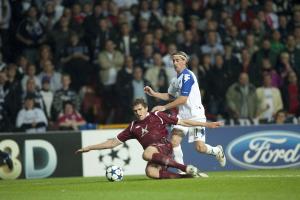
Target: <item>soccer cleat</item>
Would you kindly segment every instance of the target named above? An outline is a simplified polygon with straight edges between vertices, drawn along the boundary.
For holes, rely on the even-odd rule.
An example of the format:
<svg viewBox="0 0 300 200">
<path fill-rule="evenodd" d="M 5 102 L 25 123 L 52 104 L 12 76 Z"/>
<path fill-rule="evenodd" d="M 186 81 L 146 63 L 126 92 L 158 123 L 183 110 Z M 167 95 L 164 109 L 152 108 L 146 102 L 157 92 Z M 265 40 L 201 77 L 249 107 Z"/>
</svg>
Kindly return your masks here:
<svg viewBox="0 0 300 200">
<path fill-rule="evenodd" d="M 196 167 L 192 165 L 187 165 L 186 173 L 191 175 L 195 178 L 204 178 L 208 177 L 208 175 L 202 172 Z"/>
<path fill-rule="evenodd" d="M 14 169 L 13 168 L 13 163 L 9 155 L 7 153 L 7 155 L 3 160 L 3 162 L 7 165 L 10 170 Z"/>
<path fill-rule="evenodd" d="M 225 154 L 221 145 L 217 145 L 216 147 L 220 149 L 219 150 L 216 156 L 216 158 L 220 164 L 222 166 L 220 167 L 225 167 L 226 163 L 226 159 Z"/>
</svg>

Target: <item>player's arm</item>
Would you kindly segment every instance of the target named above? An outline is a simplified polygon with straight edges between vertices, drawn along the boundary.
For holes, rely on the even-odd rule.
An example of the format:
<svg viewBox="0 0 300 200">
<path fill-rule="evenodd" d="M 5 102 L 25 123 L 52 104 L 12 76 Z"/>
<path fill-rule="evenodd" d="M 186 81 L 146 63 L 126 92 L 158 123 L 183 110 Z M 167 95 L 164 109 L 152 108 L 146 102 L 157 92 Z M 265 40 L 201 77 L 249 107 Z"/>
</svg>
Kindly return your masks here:
<svg viewBox="0 0 300 200">
<path fill-rule="evenodd" d="M 147 95 L 152 96 L 159 99 L 167 101 L 171 99 L 171 97 L 168 93 L 164 93 L 156 92 L 150 87 L 149 86 L 145 86 L 144 89 L 144 91 Z"/>
<path fill-rule="evenodd" d="M 202 122 L 186 119 L 178 119 L 178 120 L 177 124 L 180 125 L 188 127 L 196 126 L 200 126 L 210 128 L 217 128 L 223 125 L 223 123 L 221 122 Z"/>
<path fill-rule="evenodd" d="M 96 150 L 109 149 L 113 148 L 121 144 L 122 144 L 122 142 L 116 138 L 112 138 L 114 139 L 109 139 L 106 141 L 102 143 L 88 146 L 82 148 L 77 150 L 75 153 L 83 153 L 88 152 L 92 150 Z"/>
</svg>

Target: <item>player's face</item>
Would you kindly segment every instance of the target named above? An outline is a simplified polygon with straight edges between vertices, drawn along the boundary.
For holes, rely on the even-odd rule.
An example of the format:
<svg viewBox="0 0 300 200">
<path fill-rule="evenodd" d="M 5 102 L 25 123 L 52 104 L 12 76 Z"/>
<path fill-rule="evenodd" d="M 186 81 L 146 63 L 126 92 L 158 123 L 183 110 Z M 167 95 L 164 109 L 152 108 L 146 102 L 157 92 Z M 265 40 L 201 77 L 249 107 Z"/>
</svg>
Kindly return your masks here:
<svg viewBox="0 0 300 200">
<path fill-rule="evenodd" d="M 186 58 L 185 60 L 182 56 L 178 55 L 174 55 L 173 57 L 173 61 L 174 67 L 176 72 L 179 73 L 186 67 Z"/>
<path fill-rule="evenodd" d="M 148 107 L 144 108 L 146 107 L 144 107 L 140 104 L 137 105 L 133 107 L 133 111 L 135 115 L 138 120 L 142 120 L 145 119 L 146 116 L 148 111 Z"/>
</svg>

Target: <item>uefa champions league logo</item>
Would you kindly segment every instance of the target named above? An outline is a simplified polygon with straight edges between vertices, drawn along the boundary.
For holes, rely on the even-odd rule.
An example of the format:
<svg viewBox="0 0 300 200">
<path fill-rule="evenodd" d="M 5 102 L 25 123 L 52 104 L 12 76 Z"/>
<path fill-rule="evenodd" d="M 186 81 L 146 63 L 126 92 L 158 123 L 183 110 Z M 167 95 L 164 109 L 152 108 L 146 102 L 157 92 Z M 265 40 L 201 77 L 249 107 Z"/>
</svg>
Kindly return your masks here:
<svg viewBox="0 0 300 200">
<path fill-rule="evenodd" d="M 99 162 L 102 166 L 103 164 L 103 169 L 105 169 L 109 166 L 114 165 L 119 166 L 124 169 L 128 165 L 132 162 L 131 161 L 129 147 L 125 142 L 124 144 L 119 146 L 115 148 L 102 151 L 99 152 L 99 157 L 98 155 Z"/>
<path fill-rule="evenodd" d="M 263 169 L 280 168 L 295 167 L 300 165 L 300 134 L 292 132 L 282 131 L 264 131 L 260 132 L 256 132 L 242 136 L 234 140 L 228 145 L 227 150 L 227 154 L 229 159 L 235 164 L 243 168 L 254 169 Z"/>
</svg>

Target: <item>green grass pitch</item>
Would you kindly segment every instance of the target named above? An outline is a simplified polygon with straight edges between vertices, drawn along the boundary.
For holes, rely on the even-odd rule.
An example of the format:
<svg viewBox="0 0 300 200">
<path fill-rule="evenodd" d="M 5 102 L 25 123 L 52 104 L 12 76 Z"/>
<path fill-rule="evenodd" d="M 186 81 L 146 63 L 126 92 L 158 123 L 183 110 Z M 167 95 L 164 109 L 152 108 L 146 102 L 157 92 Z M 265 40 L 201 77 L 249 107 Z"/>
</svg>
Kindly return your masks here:
<svg viewBox="0 0 300 200">
<path fill-rule="evenodd" d="M 285 169 L 283 170 L 262 170 L 240 171 L 212 172 L 208 172 L 209 178 L 163 180 L 155 180 L 149 179 L 145 176 L 125 176 L 123 181 L 119 182 L 108 182 L 105 177 L 77 178 L 52 178 L 29 180 L 0 180 L 0 199 L 7 200 L 64 200 L 126 200 L 172 200 L 176 199 L 185 200 L 191 200 L 195 199 L 200 200 L 212 200 L 216 199 L 225 200 L 254 200 L 258 199 L 267 200 L 285 199 L 287 200 L 300 199 L 300 169 Z"/>
</svg>

